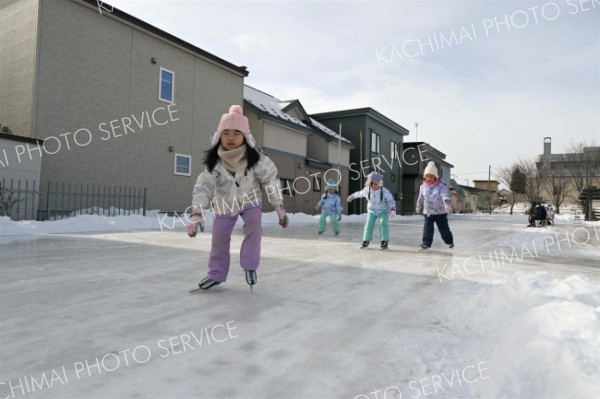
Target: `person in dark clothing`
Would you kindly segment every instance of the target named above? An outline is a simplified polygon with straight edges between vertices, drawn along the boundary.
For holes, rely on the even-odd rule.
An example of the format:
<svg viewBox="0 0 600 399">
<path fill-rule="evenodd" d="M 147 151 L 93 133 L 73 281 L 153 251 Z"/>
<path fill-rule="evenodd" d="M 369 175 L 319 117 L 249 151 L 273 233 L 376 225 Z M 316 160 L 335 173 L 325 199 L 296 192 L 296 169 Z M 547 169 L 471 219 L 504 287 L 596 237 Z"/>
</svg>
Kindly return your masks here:
<svg viewBox="0 0 600 399">
<path fill-rule="evenodd" d="M 535 227 L 536 213 L 536 203 L 533 203 L 531 207 L 529 209 L 527 213 L 529 216 L 529 226 L 527 227 Z"/>
</svg>

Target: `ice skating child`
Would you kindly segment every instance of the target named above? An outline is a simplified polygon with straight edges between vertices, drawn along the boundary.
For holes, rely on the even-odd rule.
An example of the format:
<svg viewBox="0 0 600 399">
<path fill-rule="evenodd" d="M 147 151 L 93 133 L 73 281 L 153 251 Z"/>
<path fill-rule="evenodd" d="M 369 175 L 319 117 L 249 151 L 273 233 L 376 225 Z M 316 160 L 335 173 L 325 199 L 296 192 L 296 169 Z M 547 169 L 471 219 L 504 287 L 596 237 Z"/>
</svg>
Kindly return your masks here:
<svg viewBox="0 0 600 399">
<path fill-rule="evenodd" d="M 367 181 L 363 190 L 351 194 L 348 198 L 349 202 L 357 198 L 367 198 L 368 204 L 367 208 L 368 212 L 363 234 L 363 242 L 360 249 L 368 247 L 372 238 L 375 222 L 379 219 L 379 233 L 381 241 L 381 245 L 380 249 L 384 250 L 388 249 L 389 233 L 388 218 L 396 216 L 396 204 L 390 191 L 383 187 L 382 175 L 373 171 L 367 177 Z"/>
<path fill-rule="evenodd" d="M 279 218 L 279 223 L 283 228 L 287 227 L 288 219 L 283 208 L 281 194 L 278 187 L 277 169 L 273 162 L 255 149 L 255 142 L 250 131 L 248 121 L 239 105 L 232 105 L 227 113 L 223 115 L 212 139 L 212 148 L 206 152 L 204 161 L 205 169 L 198 177 L 193 192 L 193 213 L 187 228 L 189 237 L 195 237 L 198 224 L 203 225 L 205 211 L 211 204 L 214 215 L 211 248 L 208 265 L 208 275 L 198 283 L 201 289 L 207 289 L 226 281 L 230 265 L 230 244 L 232 231 L 239 215 L 244 220 L 244 236 L 240 253 L 240 264 L 245 273 L 247 283 L 252 286 L 258 281 L 256 271 L 260 262 L 260 255 L 262 231 L 261 219 L 262 215 L 262 187 L 266 188 L 269 202 L 274 206 Z"/>
<path fill-rule="evenodd" d="M 315 208 L 316 212 L 321 211 L 318 228 L 318 234 L 320 235 L 326 230 L 327 217 L 329 217 L 333 231 L 336 236 L 340 234 L 339 221 L 341 220 L 343 209 L 341 205 L 341 199 L 337 191 L 337 185 L 330 179 L 325 187 L 326 191 L 321 197 Z"/>
<path fill-rule="evenodd" d="M 430 248 L 433 241 L 434 227 L 434 223 L 436 224 L 444 242 L 451 248 L 454 248 L 453 237 L 449 227 L 447 215 L 452 213 L 451 202 L 451 197 L 448 187 L 438 179 L 438 172 L 434 162 L 430 161 L 424 171 L 424 182 L 420 187 L 419 194 L 416 206 L 416 213 L 419 214 L 422 210 L 425 220 L 421 248 L 426 249 Z"/>
</svg>

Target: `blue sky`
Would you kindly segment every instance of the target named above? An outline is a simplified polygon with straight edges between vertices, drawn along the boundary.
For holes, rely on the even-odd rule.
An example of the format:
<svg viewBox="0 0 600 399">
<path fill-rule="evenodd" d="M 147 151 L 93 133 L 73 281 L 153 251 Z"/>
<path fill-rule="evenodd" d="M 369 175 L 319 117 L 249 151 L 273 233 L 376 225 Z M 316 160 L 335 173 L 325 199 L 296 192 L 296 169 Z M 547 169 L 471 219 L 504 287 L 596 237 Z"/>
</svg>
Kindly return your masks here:
<svg viewBox="0 0 600 399">
<path fill-rule="evenodd" d="M 376 1 L 216 2 L 181 0 L 114 0 L 108 2 L 116 7 L 237 65 L 246 65 L 250 73 L 245 83 L 282 99 L 299 99 L 309 113 L 364 107 L 372 107 L 411 131 L 404 141 L 415 141 L 415 123 L 418 122 L 418 141 L 426 141 L 446 154 L 459 183 L 487 177 L 488 164 L 495 168 L 509 165 L 520 158 L 530 158 L 542 152 L 543 137 L 552 137 L 553 152 L 560 154 L 569 143 L 583 141 L 600 143 L 600 0 L 536 1 L 412 1 L 380 2 Z M 441 48 L 442 35 L 452 44 Z M 393 46 L 397 54 L 391 59 Z"/>
</svg>

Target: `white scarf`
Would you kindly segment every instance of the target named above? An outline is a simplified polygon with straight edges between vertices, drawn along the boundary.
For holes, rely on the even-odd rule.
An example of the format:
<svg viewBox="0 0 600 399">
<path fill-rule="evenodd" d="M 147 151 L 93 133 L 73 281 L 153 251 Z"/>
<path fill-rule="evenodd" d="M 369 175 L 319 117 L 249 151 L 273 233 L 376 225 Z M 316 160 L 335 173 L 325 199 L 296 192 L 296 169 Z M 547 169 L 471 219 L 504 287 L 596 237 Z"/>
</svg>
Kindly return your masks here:
<svg viewBox="0 0 600 399">
<path fill-rule="evenodd" d="M 246 157 L 246 144 L 244 144 L 239 147 L 235 149 L 230 150 L 226 150 L 222 145 L 219 146 L 218 153 L 219 158 L 223 165 L 228 171 L 233 172 L 240 172 L 244 171 L 247 167 L 248 163 Z"/>
</svg>

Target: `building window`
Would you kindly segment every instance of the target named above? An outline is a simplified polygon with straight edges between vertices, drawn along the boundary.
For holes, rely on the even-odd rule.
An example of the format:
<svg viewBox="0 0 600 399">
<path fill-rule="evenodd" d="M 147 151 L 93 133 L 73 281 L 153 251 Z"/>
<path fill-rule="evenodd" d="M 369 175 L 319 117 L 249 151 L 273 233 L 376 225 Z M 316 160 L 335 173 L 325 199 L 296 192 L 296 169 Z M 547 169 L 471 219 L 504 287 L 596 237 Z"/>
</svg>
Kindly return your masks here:
<svg viewBox="0 0 600 399">
<path fill-rule="evenodd" d="M 390 144 L 390 158 L 392 161 L 398 159 L 398 143 L 391 141 Z"/>
<path fill-rule="evenodd" d="M 322 191 L 321 190 L 321 178 L 316 176 L 313 176 L 313 191 L 318 192 Z"/>
<path fill-rule="evenodd" d="M 160 69 L 159 88 L 159 100 L 164 101 L 170 103 L 174 103 L 174 91 L 175 87 L 174 85 L 175 73 L 171 71 L 161 67 Z"/>
<path fill-rule="evenodd" d="M 280 178 L 280 185 L 279 189 L 282 195 L 285 194 L 292 196 L 294 195 L 293 183 L 293 179 Z"/>
<path fill-rule="evenodd" d="M 378 153 L 380 152 L 380 138 L 379 134 L 375 133 L 376 132 L 371 132 L 371 152 Z"/>
<path fill-rule="evenodd" d="M 191 156 L 180 154 L 175 154 L 174 169 L 174 174 L 179 175 L 187 176 L 191 176 Z"/>
</svg>

